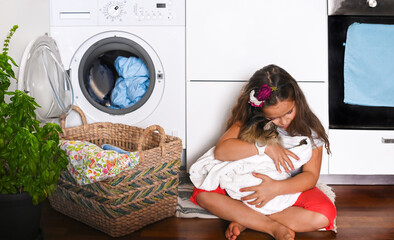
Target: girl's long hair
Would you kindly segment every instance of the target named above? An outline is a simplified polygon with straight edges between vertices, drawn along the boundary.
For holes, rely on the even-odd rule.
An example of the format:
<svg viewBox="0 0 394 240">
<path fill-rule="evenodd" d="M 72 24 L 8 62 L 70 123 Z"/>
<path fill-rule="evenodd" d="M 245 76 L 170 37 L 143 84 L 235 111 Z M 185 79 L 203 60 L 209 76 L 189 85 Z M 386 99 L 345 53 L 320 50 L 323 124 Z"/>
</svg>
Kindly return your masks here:
<svg viewBox="0 0 394 240">
<path fill-rule="evenodd" d="M 258 91 L 263 84 L 267 84 L 271 87 L 275 87 L 278 89 L 272 92 L 270 98 L 263 103 L 263 108 L 266 106 L 272 106 L 276 104 L 280 101 L 290 100 L 295 101 L 296 111 L 295 117 L 286 130 L 290 136 L 299 135 L 307 136 L 312 139 L 312 130 L 316 133 L 317 137 L 324 140 L 327 153 L 330 153 L 330 146 L 327 134 L 319 119 L 316 116 L 311 110 L 300 87 L 292 76 L 283 69 L 275 65 L 269 65 L 255 72 L 248 82 L 243 88 L 237 102 L 233 108 L 232 113 L 227 122 L 226 129 L 230 128 L 235 123 L 239 123 L 243 125 L 253 116 L 258 113 L 262 115 L 262 108 L 254 107 L 249 104 L 250 92 L 254 89 L 256 96 Z"/>
</svg>

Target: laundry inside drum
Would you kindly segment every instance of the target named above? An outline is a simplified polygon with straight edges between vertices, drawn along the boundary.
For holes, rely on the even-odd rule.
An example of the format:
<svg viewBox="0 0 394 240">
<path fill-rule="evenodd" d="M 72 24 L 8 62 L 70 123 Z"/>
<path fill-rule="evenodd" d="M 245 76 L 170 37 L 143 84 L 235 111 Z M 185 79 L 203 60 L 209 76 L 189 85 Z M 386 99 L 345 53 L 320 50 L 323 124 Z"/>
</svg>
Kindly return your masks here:
<svg viewBox="0 0 394 240">
<path fill-rule="evenodd" d="M 99 56 L 90 63 L 85 82 L 85 86 L 91 98 L 100 105 L 113 109 L 125 109 L 131 107 L 140 101 L 147 91 L 150 83 L 149 70 L 144 61 L 137 56 L 133 55 L 128 52 L 116 50 L 107 52 Z"/>
</svg>

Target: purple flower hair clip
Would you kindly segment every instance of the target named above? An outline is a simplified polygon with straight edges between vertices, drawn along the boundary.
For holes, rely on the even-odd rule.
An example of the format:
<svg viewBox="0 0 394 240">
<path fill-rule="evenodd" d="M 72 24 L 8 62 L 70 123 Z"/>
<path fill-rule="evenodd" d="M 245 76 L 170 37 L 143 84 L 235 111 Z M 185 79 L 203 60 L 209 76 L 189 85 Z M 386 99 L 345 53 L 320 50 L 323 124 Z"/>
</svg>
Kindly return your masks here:
<svg viewBox="0 0 394 240">
<path fill-rule="evenodd" d="M 250 98 L 249 103 L 254 107 L 262 107 L 264 101 L 269 99 L 271 95 L 272 91 L 278 90 L 277 89 L 277 87 L 271 87 L 267 84 L 263 84 L 260 88 L 257 94 L 257 97 L 253 96 L 255 95 L 255 90 L 252 90 L 250 93 Z"/>
</svg>

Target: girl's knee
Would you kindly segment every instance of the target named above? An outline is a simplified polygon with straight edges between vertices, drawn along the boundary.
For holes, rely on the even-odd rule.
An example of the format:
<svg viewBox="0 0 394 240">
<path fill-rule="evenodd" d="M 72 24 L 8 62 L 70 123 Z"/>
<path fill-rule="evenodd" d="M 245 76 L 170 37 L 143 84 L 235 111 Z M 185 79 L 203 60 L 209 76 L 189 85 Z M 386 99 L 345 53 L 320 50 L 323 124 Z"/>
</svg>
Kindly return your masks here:
<svg viewBox="0 0 394 240">
<path fill-rule="evenodd" d="M 205 209 L 206 209 L 206 208 L 209 204 L 209 195 L 211 195 L 207 192 L 202 192 L 198 194 L 195 199 L 199 206 Z"/>
<path fill-rule="evenodd" d="M 315 220 L 315 228 L 318 229 L 325 228 L 330 231 L 333 227 L 334 221 L 336 217 L 337 213 L 337 211 L 335 205 L 330 202 L 330 204 L 327 204 L 320 206 L 316 209 L 315 208 L 316 213 Z"/>
<path fill-rule="evenodd" d="M 336 208 L 333 202 L 323 193 L 316 187 L 312 189 L 302 193 L 294 206 L 302 207 L 306 209 L 316 213 L 317 214 L 313 216 L 315 220 L 312 224 L 316 229 L 325 228 L 332 228 L 335 219 L 337 214 Z"/>
<path fill-rule="evenodd" d="M 314 229 L 320 229 L 325 228 L 330 225 L 330 222 L 328 218 L 323 214 L 319 213 L 315 213 L 314 219 L 312 224 Z"/>
</svg>

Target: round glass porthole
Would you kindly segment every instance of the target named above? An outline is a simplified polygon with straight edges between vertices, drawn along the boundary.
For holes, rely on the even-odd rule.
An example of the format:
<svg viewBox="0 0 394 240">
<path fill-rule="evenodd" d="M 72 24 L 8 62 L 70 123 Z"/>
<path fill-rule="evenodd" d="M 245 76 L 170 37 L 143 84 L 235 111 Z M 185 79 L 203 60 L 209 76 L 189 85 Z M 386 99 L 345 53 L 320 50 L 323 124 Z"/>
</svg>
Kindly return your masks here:
<svg viewBox="0 0 394 240">
<path fill-rule="evenodd" d="M 50 121 L 57 118 L 66 116 L 72 108 L 74 101 L 74 95 L 72 85 L 68 74 L 63 67 L 56 44 L 53 39 L 45 35 L 39 37 L 28 44 L 22 57 L 19 74 L 18 89 L 24 91 L 36 100 L 35 101 L 40 105 L 36 110 L 37 118 L 44 121 Z"/>
</svg>

